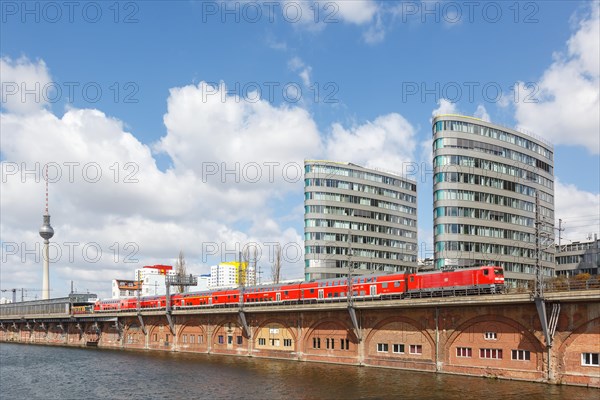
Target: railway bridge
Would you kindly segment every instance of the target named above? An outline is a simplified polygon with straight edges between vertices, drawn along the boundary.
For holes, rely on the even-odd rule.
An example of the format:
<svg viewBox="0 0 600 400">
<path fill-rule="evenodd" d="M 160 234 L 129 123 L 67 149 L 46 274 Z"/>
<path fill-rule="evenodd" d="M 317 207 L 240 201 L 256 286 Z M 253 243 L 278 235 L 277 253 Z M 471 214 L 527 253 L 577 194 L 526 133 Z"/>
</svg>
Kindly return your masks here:
<svg viewBox="0 0 600 400">
<path fill-rule="evenodd" d="M 416 299 L 355 301 L 351 307 L 345 302 L 328 302 L 309 304 L 258 304 L 219 308 L 209 307 L 180 310 L 148 310 L 85 314 L 0 315 L 0 341 L 52 345 L 85 346 L 133 350 L 195 352 L 372 366 L 588 386 L 600 388 L 600 290 L 569 291 L 545 294 L 547 324 L 542 323 L 538 310 L 529 293 Z"/>
</svg>

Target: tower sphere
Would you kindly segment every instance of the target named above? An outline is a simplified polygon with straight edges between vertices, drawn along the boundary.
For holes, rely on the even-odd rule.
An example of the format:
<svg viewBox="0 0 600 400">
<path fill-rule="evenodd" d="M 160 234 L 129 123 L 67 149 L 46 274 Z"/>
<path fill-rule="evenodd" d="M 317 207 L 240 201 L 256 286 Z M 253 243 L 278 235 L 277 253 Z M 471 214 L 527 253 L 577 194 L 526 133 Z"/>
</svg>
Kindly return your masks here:
<svg viewBox="0 0 600 400">
<path fill-rule="evenodd" d="M 43 239 L 48 240 L 53 237 L 54 233 L 54 231 L 50 224 L 50 216 L 48 215 L 44 215 L 44 220 L 43 224 L 40 229 L 39 232 L 40 235 Z"/>
</svg>

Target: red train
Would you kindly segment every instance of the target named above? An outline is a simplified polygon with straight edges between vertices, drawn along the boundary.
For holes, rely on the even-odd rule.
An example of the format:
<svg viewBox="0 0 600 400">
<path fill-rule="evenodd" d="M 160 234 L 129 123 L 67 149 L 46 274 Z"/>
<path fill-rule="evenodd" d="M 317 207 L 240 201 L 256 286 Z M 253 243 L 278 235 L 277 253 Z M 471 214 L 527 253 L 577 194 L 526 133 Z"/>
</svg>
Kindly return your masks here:
<svg viewBox="0 0 600 400">
<path fill-rule="evenodd" d="M 462 295 L 500 293 L 504 292 L 504 276 L 502 267 L 494 266 L 484 266 L 471 268 L 411 274 L 370 275 L 352 278 L 351 286 L 346 278 L 341 278 L 283 284 L 265 285 L 251 287 L 224 289 L 171 295 L 171 305 L 173 309 L 200 307 L 232 306 L 239 305 L 243 296 L 243 305 L 264 304 L 281 304 L 336 301 L 347 299 L 351 287 L 353 299 L 383 299 L 424 297 L 450 295 Z M 94 307 L 94 312 L 108 312 L 134 310 L 138 307 L 138 298 L 98 300 Z M 140 297 L 140 309 L 164 309 L 166 305 L 166 296 Z"/>
</svg>

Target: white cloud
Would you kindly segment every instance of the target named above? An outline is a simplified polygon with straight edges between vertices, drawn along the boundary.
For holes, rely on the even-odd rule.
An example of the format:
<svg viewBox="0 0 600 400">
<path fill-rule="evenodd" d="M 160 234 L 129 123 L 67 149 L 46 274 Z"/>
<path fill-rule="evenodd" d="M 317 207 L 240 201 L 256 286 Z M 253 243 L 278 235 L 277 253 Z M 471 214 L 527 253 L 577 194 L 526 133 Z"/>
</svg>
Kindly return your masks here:
<svg viewBox="0 0 600 400">
<path fill-rule="evenodd" d="M 372 21 L 379 8 L 378 4 L 372 0 L 340 0 L 335 2 L 337 5 L 339 15 L 344 21 L 358 25 L 366 24 Z"/>
<path fill-rule="evenodd" d="M 38 234 L 44 203 L 44 183 L 40 176 L 42 166 L 50 162 L 50 212 L 55 233 L 52 241 L 62 253 L 51 265 L 51 286 L 57 295 L 67 291 L 70 279 L 76 280 L 75 285 L 108 296 L 112 278 L 131 278 L 134 269 L 144 265 L 172 262 L 181 249 L 197 272 L 206 272 L 206 263 L 224 258 L 231 260 L 236 250 L 236 243 L 289 242 L 288 253 L 302 252 L 303 159 L 325 158 L 402 171 L 403 162 L 412 160 L 416 148 L 415 129 L 399 114 L 388 114 L 349 129 L 334 123 L 329 139 L 324 140 L 310 114 L 303 108 L 286 105 L 276 106 L 259 99 L 252 101 L 228 95 L 224 83 L 217 87 L 202 83 L 170 89 L 164 121 L 167 133 L 154 145 L 144 144 L 125 128 L 124 123 L 95 109 L 68 109 L 61 117 L 42 107 L 33 113 L 2 112 L 0 120 L 2 171 L 1 221 L 0 230 L 7 259 L 0 271 L 2 287 L 37 287 L 41 281 L 41 263 L 33 254 L 22 259 L 23 251 L 42 244 Z M 301 257 L 283 265 L 286 278 L 302 277 L 303 261 Z M 172 161 L 172 167 L 163 172 L 157 166 L 152 152 L 165 153 Z M 217 254 L 207 259 L 206 243 L 215 243 Z M 8 255 L 6 244 L 19 246 L 17 255 Z M 45 64 L 41 61 L 22 66 L 26 69 Z M 77 242 L 71 259 L 69 242 Z M 271 265 L 266 258 L 259 266 L 266 269 Z M 96 247 L 103 253 L 93 263 Z M 36 170 L 28 175 L 23 169 Z M 87 244 L 88 254 L 82 251 Z"/>
<path fill-rule="evenodd" d="M 432 117 L 434 117 L 438 115 L 449 114 L 457 114 L 458 112 L 456 104 L 444 98 L 440 98 L 437 103 L 438 104 L 438 108 L 434 109 L 432 112 Z"/>
<path fill-rule="evenodd" d="M 366 43 L 370 44 L 374 44 L 382 42 L 385 38 L 385 34 L 386 34 L 384 26 L 381 15 L 379 13 L 375 19 L 375 23 L 369 26 L 369 28 L 363 33 L 363 37 Z"/>
<path fill-rule="evenodd" d="M 576 241 L 585 240 L 589 234 L 596 234 L 600 235 L 600 194 L 588 192 L 580 189 L 575 185 L 566 183 L 562 183 L 558 178 L 555 182 L 555 219 L 558 223 L 559 218 L 563 220 L 563 227 L 565 230 L 562 234 L 564 244 L 570 241 Z M 556 241 L 558 244 L 558 235 L 556 235 Z M 554 228 L 558 228 L 557 224 Z"/>
<path fill-rule="evenodd" d="M 44 108 L 48 105 L 48 99 L 53 97 L 50 74 L 43 60 L 39 60 L 35 63 L 24 57 L 14 60 L 8 57 L 2 57 L 0 60 L 0 72 L 1 87 L 0 91 L 2 107 L 9 112 L 22 114 L 34 112 Z"/>
<path fill-rule="evenodd" d="M 407 167 L 407 163 L 414 161 L 414 152 L 417 146 L 414 127 L 401 115 L 393 113 L 376 118 L 373 122 L 368 122 L 362 125 L 347 129 L 338 124 L 333 125 L 331 135 L 326 144 L 327 157 L 333 160 L 339 160 L 350 161 L 367 167 L 387 169 L 399 173 L 403 173 Z"/>
<path fill-rule="evenodd" d="M 297 72 L 303 83 L 308 88 L 311 84 L 311 79 L 312 67 L 305 64 L 300 58 L 296 56 L 289 60 L 288 65 L 291 71 Z M 296 98 L 293 95 L 292 98 Z"/>
<path fill-rule="evenodd" d="M 583 146 L 596 155 L 600 152 L 600 60 L 600 6 L 598 2 L 592 2 L 587 17 L 579 21 L 577 30 L 567 42 L 567 52 L 555 54 L 555 59 L 551 66 L 545 71 L 534 89 L 528 88 L 521 84 L 516 87 L 521 96 L 515 103 L 515 116 L 519 127 L 536 132 L 555 144 L 576 145 Z"/>
<path fill-rule="evenodd" d="M 492 122 L 491 121 L 490 117 L 486 109 L 482 104 L 478 105 L 476 110 L 474 114 L 474 118 L 475 117 L 488 122 Z"/>
<path fill-rule="evenodd" d="M 32 114 L 3 113 L 0 123 L 2 139 L 2 219 L 0 227 L 4 244 L 15 243 L 20 248 L 16 255 L 10 256 L 0 272 L 3 287 L 39 285 L 41 273 L 39 262 L 32 254 L 22 261 L 23 243 L 29 250 L 40 243 L 38 233 L 44 201 L 44 182 L 39 177 L 43 164 L 54 163 L 50 170 L 50 208 L 55 234 L 53 241 L 63 253 L 52 266 L 52 286 L 57 290 L 71 279 L 77 279 L 79 285 L 107 296 L 111 278 L 131 278 L 134 269 L 142 265 L 167 262 L 182 248 L 192 263 L 202 265 L 202 243 L 216 243 L 219 252 L 212 259 L 231 258 L 237 243 L 297 240 L 295 248 L 302 249 L 301 235 L 288 227 L 279 225 L 270 204 L 288 193 L 302 199 L 303 158 L 317 153 L 321 147 L 319 132 L 309 114 L 301 108 L 284 106 L 275 107 L 262 100 L 253 103 L 217 92 L 203 83 L 172 89 L 168 102 L 168 111 L 164 118 L 168 133 L 154 147 L 172 157 L 174 167 L 164 172 L 157 168 L 151 149 L 125 130 L 122 123 L 97 110 L 70 109 L 61 118 L 44 109 Z M 82 247 L 89 243 L 97 244 L 103 253 L 97 262 L 89 262 L 82 253 Z M 302 275 L 302 260 L 286 263 L 289 277 Z M 68 242 L 80 242 L 70 261 Z M 124 263 L 127 254 L 140 261 L 133 263 Z M 23 174 L 23 169 L 37 170 L 37 174 Z M 131 172 L 134 183 L 123 183 Z M 70 181 L 68 164 L 74 169 Z M 59 180 L 54 174 L 60 170 L 62 175 Z M 103 173 L 96 182 L 97 171 Z"/>
<path fill-rule="evenodd" d="M 377 43 L 383 40 L 385 36 L 385 30 L 381 18 L 385 12 L 383 3 L 373 0 L 343 0 L 323 2 L 312 1 L 281 0 L 281 7 L 285 16 L 284 19 L 294 27 L 316 33 L 323 31 L 327 27 L 340 23 L 344 23 L 363 27 L 367 25 L 367 29 L 363 34 L 363 39 L 369 44 Z"/>
</svg>

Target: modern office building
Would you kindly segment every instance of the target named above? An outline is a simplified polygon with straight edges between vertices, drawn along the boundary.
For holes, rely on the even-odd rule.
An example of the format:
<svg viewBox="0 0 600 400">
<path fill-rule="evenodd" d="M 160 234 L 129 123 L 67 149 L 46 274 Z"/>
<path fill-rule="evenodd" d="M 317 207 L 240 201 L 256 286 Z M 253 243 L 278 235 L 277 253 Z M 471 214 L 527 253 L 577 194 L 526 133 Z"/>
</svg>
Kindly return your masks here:
<svg viewBox="0 0 600 400">
<path fill-rule="evenodd" d="M 596 275 L 600 274 L 600 239 L 595 235 L 594 239 L 569 243 L 565 245 L 556 245 L 556 275 L 564 275 L 568 277 L 575 276 L 581 273 L 587 273 L 591 275 Z"/>
<path fill-rule="evenodd" d="M 417 264 L 417 201 L 416 182 L 395 174 L 367 168 L 348 162 L 305 161 L 305 280 L 343 277 L 348 275 L 348 261 L 352 262 L 353 274 L 360 275 L 385 272 L 415 271 Z"/>
<path fill-rule="evenodd" d="M 437 269 L 495 264 L 504 267 L 507 284 L 511 286 L 525 286 L 534 281 L 537 255 L 539 249 L 539 262 L 546 277 L 554 276 L 554 202 L 553 147 L 544 141 L 531 135 L 492 124 L 475 118 L 456 115 L 441 115 L 433 118 L 434 214 L 434 264 Z M 536 229 L 539 229 L 539 246 L 536 242 Z"/>
</svg>

